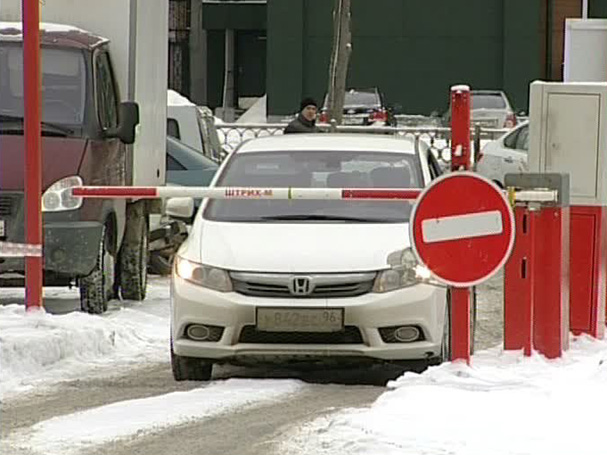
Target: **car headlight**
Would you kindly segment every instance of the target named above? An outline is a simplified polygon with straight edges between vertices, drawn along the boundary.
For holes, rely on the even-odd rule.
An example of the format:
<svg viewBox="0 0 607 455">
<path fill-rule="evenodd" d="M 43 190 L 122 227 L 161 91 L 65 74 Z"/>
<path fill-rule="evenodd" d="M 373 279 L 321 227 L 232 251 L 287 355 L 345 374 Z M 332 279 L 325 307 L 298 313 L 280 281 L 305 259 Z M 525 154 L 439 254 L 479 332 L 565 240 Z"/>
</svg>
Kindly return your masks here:
<svg viewBox="0 0 607 455">
<path fill-rule="evenodd" d="M 374 292 L 383 293 L 416 285 L 430 279 L 431 275 L 429 270 L 418 262 L 411 248 L 405 249 L 391 253 L 388 257 L 387 261 L 391 268 L 380 272 L 376 279 L 374 286 Z"/>
<path fill-rule="evenodd" d="M 175 257 L 175 271 L 177 275 L 185 280 L 200 286 L 215 290 L 221 292 L 231 292 L 233 289 L 232 283 L 228 273 L 225 270 L 196 263 L 180 257 Z"/>
<path fill-rule="evenodd" d="M 42 207 L 42 212 L 57 212 L 77 210 L 83 205 L 83 198 L 74 197 L 71 192 L 72 188 L 82 186 L 83 182 L 82 178 L 78 176 L 71 176 L 62 179 L 56 182 L 47 189 L 43 194 L 41 203 Z"/>
</svg>

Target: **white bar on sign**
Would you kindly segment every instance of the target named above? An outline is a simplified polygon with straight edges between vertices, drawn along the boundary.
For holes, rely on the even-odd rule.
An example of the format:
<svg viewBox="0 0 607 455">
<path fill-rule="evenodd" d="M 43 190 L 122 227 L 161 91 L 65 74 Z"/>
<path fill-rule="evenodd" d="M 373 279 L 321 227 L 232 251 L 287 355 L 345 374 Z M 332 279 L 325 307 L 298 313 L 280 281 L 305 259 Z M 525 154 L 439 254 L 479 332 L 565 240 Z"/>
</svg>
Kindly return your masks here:
<svg viewBox="0 0 607 455">
<path fill-rule="evenodd" d="M 424 243 L 430 243 L 488 236 L 501 234 L 503 230 L 502 216 L 500 211 L 490 211 L 461 215 L 429 219 L 422 221 L 422 235 Z"/>
</svg>

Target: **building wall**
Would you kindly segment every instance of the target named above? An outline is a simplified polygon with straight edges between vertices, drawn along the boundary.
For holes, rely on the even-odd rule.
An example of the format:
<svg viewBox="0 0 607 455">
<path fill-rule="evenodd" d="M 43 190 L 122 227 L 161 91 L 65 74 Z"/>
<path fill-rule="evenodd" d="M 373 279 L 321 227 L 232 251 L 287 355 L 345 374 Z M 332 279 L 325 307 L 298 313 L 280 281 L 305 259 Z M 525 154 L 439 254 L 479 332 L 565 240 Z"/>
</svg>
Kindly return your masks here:
<svg viewBox="0 0 607 455">
<path fill-rule="evenodd" d="M 517 107 L 526 110 L 528 82 L 542 76 L 542 48 L 544 39 L 541 28 L 542 0 L 388 0 L 352 0 L 353 51 L 350 66 L 348 86 L 379 86 L 389 102 L 401 105 L 406 113 L 427 113 L 447 109 L 449 86 L 459 83 L 466 83 L 477 89 L 505 88 Z M 326 91 L 332 31 L 332 9 L 335 2 L 324 0 L 268 0 L 268 72 L 267 79 L 269 110 L 271 114 L 285 114 L 294 112 L 302 95 L 310 95 L 321 99 Z"/>
</svg>

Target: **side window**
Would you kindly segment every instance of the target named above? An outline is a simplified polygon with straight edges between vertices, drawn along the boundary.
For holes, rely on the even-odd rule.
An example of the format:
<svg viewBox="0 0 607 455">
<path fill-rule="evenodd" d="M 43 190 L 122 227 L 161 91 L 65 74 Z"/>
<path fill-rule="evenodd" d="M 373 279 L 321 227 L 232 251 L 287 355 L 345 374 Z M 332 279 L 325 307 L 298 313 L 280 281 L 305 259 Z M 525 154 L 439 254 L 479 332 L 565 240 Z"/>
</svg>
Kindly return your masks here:
<svg viewBox="0 0 607 455">
<path fill-rule="evenodd" d="M 108 53 L 102 52 L 97 55 L 95 63 L 95 75 L 96 85 L 97 107 L 98 115 L 101 126 L 105 129 L 116 128 L 118 125 L 118 103 L 116 95 L 115 85 Z"/>
<path fill-rule="evenodd" d="M 433 153 L 429 150 L 428 149 L 427 154 L 428 164 L 432 180 L 436 179 L 438 177 L 442 174 L 442 171 L 438 162 L 436 158 Z"/>
<path fill-rule="evenodd" d="M 181 139 L 179 124 L 175 119 L 171 118 L 167 118 L 167 135 L 173 137 L 177 139 Z"/>
<path fill-rule="evenodd" d="M 504 140 L 504 145 L 506 148 L 515 149 L 517 148 L 517 140 L 519 135 L 521 131 L 520 128 L 507 136 Z"/>
<path fill-rule="evenodd" d="M 166 170 L 169 171 L 179 171 L 186 170 L 186 168 L 174 158 L 170 155 L 167 152 L 166 157 Z"/>
<path fill-rule="evenodd" d="M 527 127 L 523 127 L 520 129 L 520 133 L 518 135 L 516 143 L 516 149 L 523 151 L 528 151 L 529 130 L 528 125 Z"/>
</svg>

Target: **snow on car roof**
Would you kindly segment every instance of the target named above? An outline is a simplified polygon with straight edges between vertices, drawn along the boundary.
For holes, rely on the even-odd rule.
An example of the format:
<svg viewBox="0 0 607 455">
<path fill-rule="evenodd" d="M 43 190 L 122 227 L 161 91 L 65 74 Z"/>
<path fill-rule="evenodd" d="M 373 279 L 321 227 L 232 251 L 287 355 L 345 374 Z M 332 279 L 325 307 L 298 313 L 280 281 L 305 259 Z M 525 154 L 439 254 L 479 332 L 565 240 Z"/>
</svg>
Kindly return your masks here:
<svg viewBox="0 0 607 455">
<path fill-rule="evenodd" d="M 80 48 L 93 48 L 108 41 L 107 39 L 76 27 L 60 24 L 42 22 L 39 26 L 41 34 L 41 44 L 58 45 Z M 23 30 L 22 22 L 8 22 L 0 21 L 0 41 L 22 42 L 23 38 Z"/>
<path fill-rule="evenodd" d="M 252 140 L 245 143 L 238 149 L 238 153 L 296 150 L 321 150 L 325 151 L 332 150 L 389 152 L 415 154 L 415 142 L 412 138 L 406 137 L 397 138 L 368 134 L 318 134 L 295 134 L 265 137 Z"/>
</svg>

